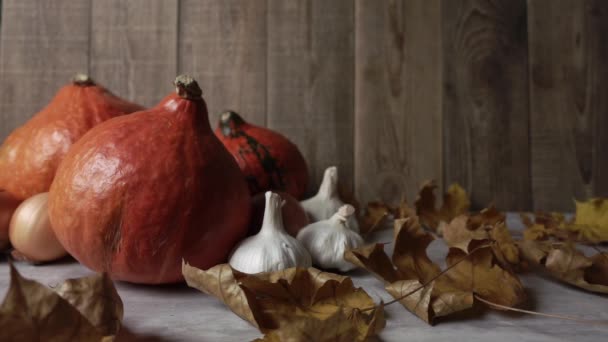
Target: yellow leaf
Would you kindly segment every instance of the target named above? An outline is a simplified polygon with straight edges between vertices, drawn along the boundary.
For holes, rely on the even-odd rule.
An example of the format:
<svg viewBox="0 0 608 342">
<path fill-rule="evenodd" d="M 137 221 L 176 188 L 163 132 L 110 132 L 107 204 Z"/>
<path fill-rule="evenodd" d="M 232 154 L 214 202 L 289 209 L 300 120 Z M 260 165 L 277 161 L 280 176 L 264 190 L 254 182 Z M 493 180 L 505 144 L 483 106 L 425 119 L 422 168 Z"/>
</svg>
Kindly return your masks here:
<svg viewBox="0 0 608 342">
<path fill-rule="evenodd" d="M 608 241 L 608 200 L 603 198 L 593 198 L 584 202 L 576 201 L 576 211 L 574 223 L 566 225 L 567 229 L 577 233 L 579 240 L 594 243 L 598 243 Z"/>
</svg>

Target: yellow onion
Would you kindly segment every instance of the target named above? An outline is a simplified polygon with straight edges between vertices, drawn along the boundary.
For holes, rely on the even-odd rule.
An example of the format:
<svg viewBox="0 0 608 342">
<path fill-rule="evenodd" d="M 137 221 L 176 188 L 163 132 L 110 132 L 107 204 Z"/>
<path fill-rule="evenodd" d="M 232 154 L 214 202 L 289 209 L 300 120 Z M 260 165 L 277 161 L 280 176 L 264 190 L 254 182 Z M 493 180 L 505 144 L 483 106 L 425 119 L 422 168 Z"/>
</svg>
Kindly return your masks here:
<svg viewBox="0 0 608 342">
<path fill-rule="evenodd" d="M 9 234 L 10 241 L 17 252 L 29 260 L 35 262 L 51 261 L 65 256 L 67 252 L 59 242 L 56 237 L 51 227 L 47 211 L 48 193 L 41 193 L 29 198 L 19 205 L 13 215 L 10 223 Z"/>
<path fill-rule="evenodd" d="M 19 205 L 20 201 L 4 191 L 0 191 L 0 251 L 6 249 L 9 245 L 9 226 L 11 218 L 14 212 Z"/>
</svg>

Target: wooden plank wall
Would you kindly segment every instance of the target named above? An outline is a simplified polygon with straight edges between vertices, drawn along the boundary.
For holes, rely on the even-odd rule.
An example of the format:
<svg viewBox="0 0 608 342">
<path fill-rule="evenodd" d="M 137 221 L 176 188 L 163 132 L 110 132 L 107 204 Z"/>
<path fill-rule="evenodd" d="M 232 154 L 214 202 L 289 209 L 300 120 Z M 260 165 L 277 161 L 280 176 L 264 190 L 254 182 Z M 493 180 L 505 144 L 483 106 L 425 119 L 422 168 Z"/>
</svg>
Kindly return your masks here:
<svg viewBox="0 0 608 342">
<path fill-rule="evenodd" d="M 602 94 L 608 85 L 608 2 L 600 0 L 407 0 L 376 1 L 358 0 L 186 0 L 74 1 L 0 0 L 0 140 L 38 111 L 75 72 L 85 71 L 117 94 L 150 107 L 171 91 L 171 82 L 177 73 L 188 72 L 199 80 L 209 107 L 213 127 L 221 110 L 232 109 L 241 112 L 246 119 L 284 133 L 298 145 L 309 162 L 313 192 L 326 166 L 338 164 L 343 187 L 356 193 L 361 201 L 413 199 L 420 181 L 434 177 L 441 187 L 459 181 L 471 194 L 476 208 L 492 202 L 507 210 L 572 210 L 572 197 L 608 196 L 608 155 L 603 149 L 608 143 L 608 98 Z"/>
</svg>

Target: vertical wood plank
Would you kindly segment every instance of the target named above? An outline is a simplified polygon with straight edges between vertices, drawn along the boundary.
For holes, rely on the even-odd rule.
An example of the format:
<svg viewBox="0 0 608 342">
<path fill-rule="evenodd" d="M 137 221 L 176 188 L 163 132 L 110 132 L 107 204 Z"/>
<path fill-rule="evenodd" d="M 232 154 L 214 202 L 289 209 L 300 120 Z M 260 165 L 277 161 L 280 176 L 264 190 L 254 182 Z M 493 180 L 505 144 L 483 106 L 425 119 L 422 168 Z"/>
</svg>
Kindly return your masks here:
<svg viewBox="0 0 608 342">
<path fill-rule="evenodd" d="M 92 8 L 90 72 L 94 79 L 118 95 L 143 105 L 150 106 L 157 104 L 172 88 L 171 84 L 177 73 L 177 32 L 178 0 L 109 0 L 107 1 L 92 1 Z"/>
<path fill-rule="evenodd" d="M 179 71 L 191 74 L 199 81 L 209 108 L 212 127 L 216 126 L 219 113 L 227 108 L 240 112 L 247 121 L 264 126 L 266 117 L 266 0 L 241 1 L 237 0 L 209 0 L 205 1 L 189 0 L 181 0 L 180 4 L 179 43 Z"/>
<path fill-rule="evenodd" d="M 356 26 L 355 147 L 355 185 L 359 198 L 364 201 L 377 200 L 392 202 L 400 201 L 404 195 L 411 203 L 421 181 L 433 178 L 442 181 L 441 158 L 442 93 L 441 42 L 441 0 L 383 1 L 373 1 L 357 0 L 355 19 Z"/>
<path fill-rule="evenodd" d="M 340 182 L 347 191 L 352 190 L 353 169 L 354 39 L 354 4 L 352 0 L 337 0 L 333 1 L 315 0 L 300 1 L 296 0 L 268 0 L 268 126 L 284 134 L 297 144 L 308 162 L 311 179 L 310 190 L 315 189 L 320 182 L 325 168 L 332 165 L 339 166 Z"/>
<path fill-rule="evenodd" d="M 444 99 L 444 183 L 459 182 L 471 193 L 473 206 L 481 207 L 493 202 L 502 209 L 509 210 L 529 209 L 531 202 L 529 130 L 529 111 L 527 59 L 526 2 L 522 0 L 472 0 L 454 1 L 444 0 L 443 5 L 443 35 L 445 80 Z"/>
<path fill-rule="evenodd" d="M 73 75 L 78 72 L 87 71 L 89 50 L 88 49 L 90 2 L 65 0 L 49 1 L 25 0 L 4 0 L 2 5 L 2 30 L 0 40 L 0 113 L 0 140 L 4 140 L 13 129 L 26 121 L 46 104 L 60 87 L 68 83 Z"/>
<path fill-rule="evenodd" d="M 582 199 L 593 195 L 608 196 L 608 155 L 605 148 L 608 143 L 608 97 L 604 95 L 608 85 L 608 35 L 608 3 L 604 1 L 586 1 L 568 0 L 552 1 L 537 0 L 529 2 L 531 113 L 532 173 L 535 209 L 573 211 L 572 198 Z"/>
</svg>

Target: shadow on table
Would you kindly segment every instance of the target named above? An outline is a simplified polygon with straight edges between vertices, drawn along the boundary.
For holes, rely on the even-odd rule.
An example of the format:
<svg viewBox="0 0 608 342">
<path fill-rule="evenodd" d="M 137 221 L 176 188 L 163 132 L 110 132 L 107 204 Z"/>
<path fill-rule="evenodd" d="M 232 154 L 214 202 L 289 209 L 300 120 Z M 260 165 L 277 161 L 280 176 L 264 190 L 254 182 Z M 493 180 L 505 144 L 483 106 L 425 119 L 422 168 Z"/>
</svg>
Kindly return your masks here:
<svg viewBox="0 0 608 342">
<path fill-rule="evenodd" d="M 165 337 L 162 337 L 151 334 L 137 334 L 133 332 L 126 326 L 122 326 L 120 330 L 118 335 L 115 340 L 117 342 L 132 342 L 130 341 L 139 342 L 168 342 L 173 341 Z"/>
</svg>

